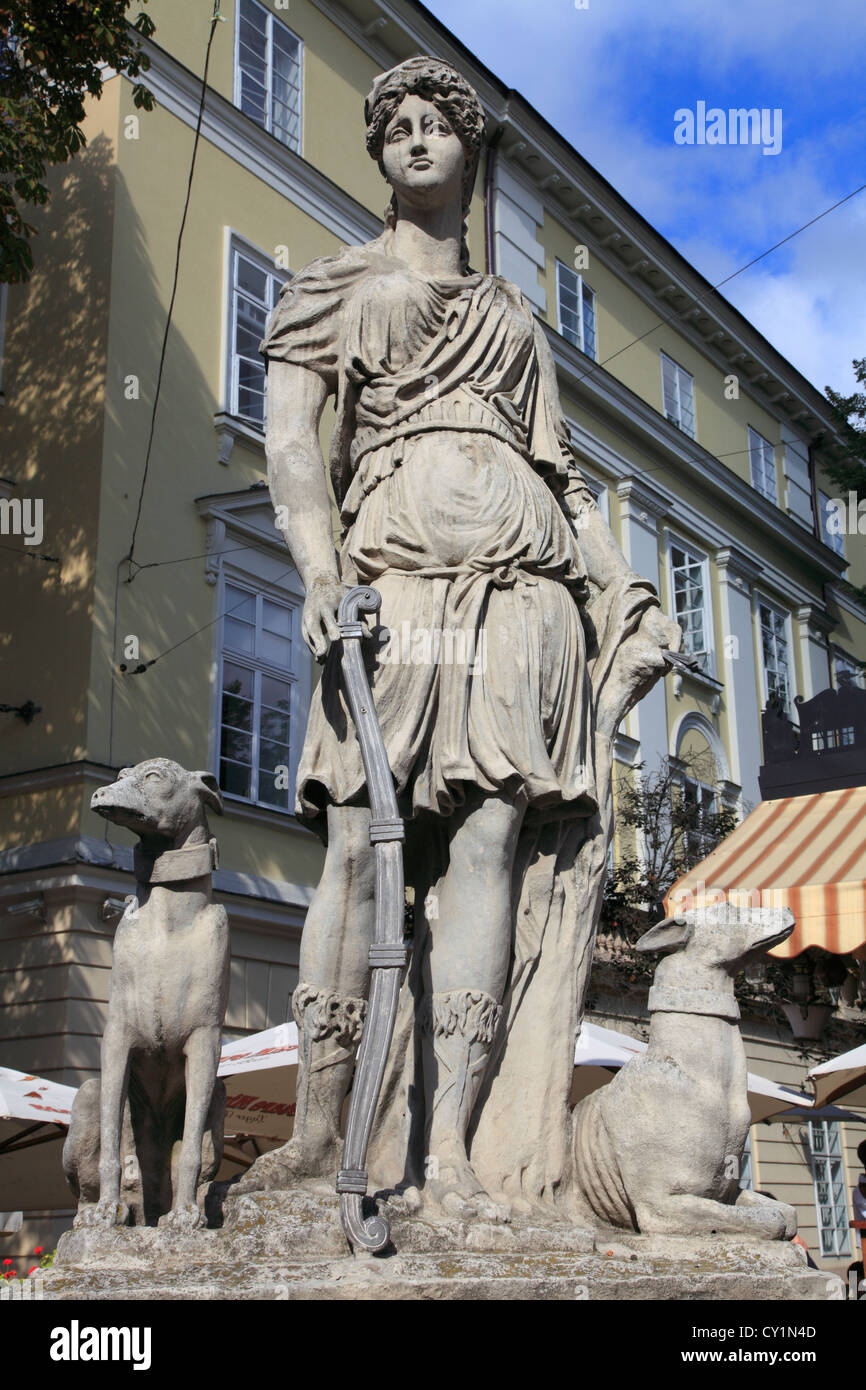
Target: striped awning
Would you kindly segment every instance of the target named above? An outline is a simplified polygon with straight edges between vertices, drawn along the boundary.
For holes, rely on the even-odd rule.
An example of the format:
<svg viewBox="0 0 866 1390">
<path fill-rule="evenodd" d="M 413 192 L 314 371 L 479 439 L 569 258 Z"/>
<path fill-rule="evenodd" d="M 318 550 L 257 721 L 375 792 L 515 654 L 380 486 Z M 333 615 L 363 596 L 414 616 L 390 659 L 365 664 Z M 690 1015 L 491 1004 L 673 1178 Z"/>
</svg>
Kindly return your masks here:
<svg viewBox="0 0 866 1390">
<path fill-rule="evenodd" d="M 866 959 L 866 786 L 763 802 L 708 856 L 671 888 L 664 903 L 669 914 L 706 903 L 729 901 L 745 905 L 790 908 L 797 920 L 793 934 L 770 953 L 779 957 L 793 957 L 812 945 L 838 954 L 851 953 Z"/>
</svg>

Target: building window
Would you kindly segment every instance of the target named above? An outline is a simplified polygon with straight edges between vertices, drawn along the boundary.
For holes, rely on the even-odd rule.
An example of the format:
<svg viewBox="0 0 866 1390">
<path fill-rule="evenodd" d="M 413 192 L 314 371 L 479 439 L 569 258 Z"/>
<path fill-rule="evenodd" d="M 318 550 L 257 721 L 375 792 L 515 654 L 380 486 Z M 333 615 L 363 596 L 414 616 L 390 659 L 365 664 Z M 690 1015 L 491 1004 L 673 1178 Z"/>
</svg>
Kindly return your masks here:
<svg viewBox="0 0 866 1390">
<path fill-rule="evenodd" d="M 233 245 L 231 253 L 229 399 L 229 412 L 263 429 L 265 424 L 265 365 L 259 350 L 268 317 L 277 301 L 282 284 L 288 277 L 286 272 L 277 272 L 266 261 L 254 259 L 250 253 Z"/>
<path fill-rule="evenodd" d="M 279 599 L 247 582 L 230 579 L 224 587 L 221 669 L 220 758 L 220 785 L 226 793 L 286 810 L 291 809 L 293 795 L 294 731 L 298 723 L 297 696 L 297 652 L 300 604 Z"/>
<path fill-rule="evenodd" d="M 848 1211 L 845 1184 L 845 1169 L 839 1124 L 835 1121 L 809 1120 L 809 1140 L 817 1219 L 822 1256 L 848 1255 L 850 1251 L 848 1232 Z"/>
<path fill-rule="evenodd" d="M 830 507 L 831 500 L 829 496 L 822 491 L 818 491 L 820 535 L 823 543 L 844 559 L 845 551 L 844 538 L 839 526 L 838 507 Z"/>
<path fill-rule="evenodd" d="M 692 438 L 696 438 L 696 425 L 693 377 L 662 351 L 661 356 L 663 401 L 665 417 Z"/>
<path fill-rule="evenodd" d="M 717 815 L 717 796 L 714 788 L 685 776 L 682 791 L 684 807 L 689 819 L 684 835 L 686 855 L 692 865 L 697 864 L 707 856 L 715 846 L 716 840 L 713 830 L 713 824 Z"/>
<path fill-rule="evenodd" d="M 239 0 L 235 68 L 235 103 L 244 113 L 296 152 L 301 152 L 301 84 L 302 42 L 257 0 Z"/>
<path fill-rule="evenodd" d="M 748 433 L 749 453 L 752 485 L 766 498 L 774 503 L 778 501 L 776 477 L 775 453 L 773 445 L 749 426 Z"/>
<path fill-rule="evenodd" d="M 672 538 L 669 549 L 671 586 L 675 616 L 683 631 L 685 651 L 698 658 L 701 669 L 708 674 L 713 675 L 712 630 L 709 603 L 708 563 L 706 557 L 699 554 L 682 542 Z"/>
<path fill-rule="evenodd" d="M 834 652 L 833 659 L 834 683 L 837 690 L 849 684 L 861 689 L 866 688 L 866 680 L 864 680 L 864 667 L 842 653 Z"/>
<path fill-rule="evenodd" d="M 583 277 L 558 260 L 556 266 L 559 333 L 593 360 L 597 360 L 596 298 L 594 291 L 584 282 Z"/>
<path fill-rule="evenodd" d="M 765 601 L 758 603 L 765 701 L 776 698 L 780 701 L 783 710 L 789 710 L 791 698 L 789 659 L 788 617 Z"/>
</svg>

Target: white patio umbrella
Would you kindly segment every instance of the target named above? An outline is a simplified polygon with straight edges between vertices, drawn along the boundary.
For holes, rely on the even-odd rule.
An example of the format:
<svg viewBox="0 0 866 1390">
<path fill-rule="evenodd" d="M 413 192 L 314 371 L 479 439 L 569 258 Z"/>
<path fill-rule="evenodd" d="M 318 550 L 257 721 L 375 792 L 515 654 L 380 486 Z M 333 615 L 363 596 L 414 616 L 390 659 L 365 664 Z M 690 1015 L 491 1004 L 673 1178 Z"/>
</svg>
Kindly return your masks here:
<svg viewBox="0 0 866 1390">
<path fill-rule="evenodd" d="M 575 1053 L 575 1067 L 571 1098 L 573 1104 L 611 1080 L 616 1070 L 634 1056 L 646 1052 L 647 1044 L 631 1036 L 584 1021 L 578 1037 Z M 812 1108 L 812 1099 L 807 1094 L 779 1084 L 752 1073 L 748 1073 L 748 1097 L 751 1111 L 752 1123 L 767 1120 L 792 1108 Z"/>
<path fill-rule="evenodd" d="M 0 1207 L 6 1211 L 20 1211 L 72 1208 L 74 1201 L 62 1171 L 61 1150 L 68 1126 L 76 1088 L 12 1069 L 0 1066 Z"/>
<path fill-rule="evenodd" d="M 812 1069 L 807 1076 L 815 1091 L 815 1105 L 821 1107 L 844 1098 L 847 1107 L 866 1107 L 866 1043 Z"/>
<path fill-rule="evenodd" d="M 294 1022 L 288 1022 L 240 1040 L 230 1041 L 223 1045 L 218 1073 L 226 1086 L 227 1102 L 225 1130 L 227 1135 L 246 1135 L 283 1142 L 291 1137 L 295 1110 L 298 1044 L 297 1028 Z"/>
<path fill-rule="evenodd" d="M 294 1118 L 297 1068 L 297 1030 L 294 1023 L 286 1023 L 223 1047 L 219 1075 L 224 1079 L 227 1091 L 226 1133 L 250 1135 L 283 1142 L 291 1136 Z M 633 1057 L 646 1051 L 647 1044 L 629 1035 L 584 1020 L 576 1043 L 571 1098 L 572 1105 L 612 1079 L 616 1071 Z M 748 1089 L 753 1123 L 768 1119 L 792 1108 L 812 1108 L 811 1096 L 749 1072 Z"/>
</svg>

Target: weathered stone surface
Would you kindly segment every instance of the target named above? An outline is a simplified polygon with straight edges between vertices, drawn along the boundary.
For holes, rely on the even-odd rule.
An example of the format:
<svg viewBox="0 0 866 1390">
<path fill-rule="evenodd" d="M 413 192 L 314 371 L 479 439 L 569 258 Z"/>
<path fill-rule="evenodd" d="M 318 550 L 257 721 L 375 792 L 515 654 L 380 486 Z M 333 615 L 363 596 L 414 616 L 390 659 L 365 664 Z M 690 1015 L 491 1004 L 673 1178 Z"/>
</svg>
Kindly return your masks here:
<svg viewBox="0 0 866 1390">
<path fill-rule="evenodd" d="M 590 1094 L 573 1111 L 574 1166 L 571 1202 L 574 1218 L 653 1233 L 700 1237 L 706 1233 L 740 1235 L 756 1242 L 789 1239 L 797 1232 L 794 1208 L 738 1186 L 740 1164 L 751 1121 L 747 1089 L 747 1066 L 734 990 L 734 977 L 747 963 L 791 935 L 795 919 L 789 910 L 721 904 L 690 910 L 656 925 L 640 939 L 637 950 L 663 953 L 648 1000 L 651 1023 L 647 1052 L 629 1061 L 609 1085 Z"/>
<path fill-rule="evenodd" d="M 138 1224 L 169 1223 L 179 1231 L 194 1230 L 203 1219 L 195 1197 L 200 1179 L 208 1181 L 218 1169 L 222 1152 L 226 1092 L 217 1074 L 229 983 L 230 947 L 226 908 L 212 901 L 211 876 L 217 860 L 216 841 L 210 838 L 207 809 L 222 815 L 222 799 L 215 776 L 208 771 L 188 771 L 170 759 L 153 758 L 121 771 L 115 782 L 94 791 L 91 808 L 106 819 L 132 830 L 140 839 L 135 851 L 136 896 L 130 899 L 115 934 L 107 1023 L 101 1049 L 101 1076 L 85 1082 L 75 1097 L 63 1159 L 66 1176 L 80 1204 L 75 1224 L 90 1228 L 108 1228 L 132 1215 Z"/>
<path fill-rule="evenodd" d="M 731 1238 L 644 1237 L 619 1231 L 591 1231 L 547 1220 L 518 1219 L 511 1226 L 450 1220 L 406 1213 L 399 1201 L 388 1205 L 396 1253 L 376 1258 L 351 1256 L 342 1233 L 333 1194 L 301 1190 L 248 1196 L 228 1203 L 223 1228 L 184 1235 L 153 1227 L 69 1232 L 61 1240 L 55 1265 L 45 1278 L 45 1294 L 49 1299 L 339 1300 L 591 1300 L 823 1300 L 843 1298 L 843 1285 L 837 1277 L 806 1269 L 801 1249 L 783 1242 L 756 1249 Z"/>
</svg>

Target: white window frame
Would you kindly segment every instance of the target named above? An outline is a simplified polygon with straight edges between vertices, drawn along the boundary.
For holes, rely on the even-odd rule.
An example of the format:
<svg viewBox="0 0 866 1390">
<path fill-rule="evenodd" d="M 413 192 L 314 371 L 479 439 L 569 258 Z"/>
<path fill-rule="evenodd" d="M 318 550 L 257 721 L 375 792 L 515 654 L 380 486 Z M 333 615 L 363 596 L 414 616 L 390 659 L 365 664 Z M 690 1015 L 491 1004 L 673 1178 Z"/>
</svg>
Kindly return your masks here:
<svg viewBox="0 0 866 1390">
<path fill-rule="evenodd" d="M 810 1164 L 812 1172 L 816 1219 L 819 1235 L 821 1257 L 828 1258 L 850 1255 L 848 1186 L 843 1133 L 839 1121 L 809 1119 L 807 1123 Z M 840 1178 L 841 1200 L 833 1201 L 832 1172 L 830 1165 L 838 1162 Z M 830 1203 L 819 1203 L 818 1180 L 827 1181 L 830 1194 Z M 832 1154 L 829 1133 L 831 1128 L 835 1128 L 838 1139 L 838 1153 Z M 832 1224 L 825 1226 L 822 1213 L 826 1206 L 830 1207 L 833 1218 Z M 822 1146 L 816 1149 L 814 1131 L 815 1126 L 820 1127 Z M 825 1234 L 829 1234 L 829 1248 L 825 1248 Z"/>
<path fill-rule="evenodd" d="M 702 569 L 701 581 L 703 592 L 703 624 L 705 647 L 703 673 L 715 679 L 717 671 L 710 564 L 708 554 L 675 532 L 666 531 L 666 542 L 667 577 L 669 589 L 669 610 L 676 621 L 678 621 L 676 609 L 674 563 L 672 553 L 673 547 L 677 547 L 686 552 Z"/>
<path fill-rule="evenodd" d="M 844 535 L 840 532 L 830 532 L 827 525 L 827 519 L 826 509 L 832 499 L 823 491 L 817 490 L 819 531 L 822 542 L 836 554 L 845 559 L 846 555 Z"/>
<path fill-rule="evenodd" d="M 303 155 L 304 46 L 302 40 L 292 29 L 257 0 L 243 0 L 263 12 L 266 19 L 266 40 L 267 44 L 266 67 L 267 78 L 266 95 L 266 114 L 263 128 L 282 144 L 299 155 Z M 298 129 L 297 144 L 289 143 L 273 131 L 272 109 L 273 97 L 273 24 L 280 25 L 298 45 Z M 241 111 L 240 23 L 241 19 L 241 0 L 236 0 L 236 21 L 234 27 L 233 86 L 233 104 Z M 255 124 L 261 125 L 254 117 L 248 116 Z"/>
<path fill-rule="evenodd" d="M 229 236 L 226 274 L 225 317 L 226 348 L 225 353 L 225 410 L 231 417 L 241 420 L 250 428 L 264 433 L 266 421 L 266 394 L 264 404 L 263 419 L 261 423 L 248 415 L 241 414 L 239 410 L 239 356 L 235 350 L 236 336 L 236 311 L 237 307 L 236 274 L 237 257 L 241 256 L 267 276 L 269 287 L 273 290 L 273 303 L 268 312 L 268 318 L 275 306 L 281 288 L 291 277 L 291 271 L 276 266 L 275 262 L 239 235 L 232 232 Z"/>
<path fill-rule="evenodd" d="M 765 665 L 760 607 L 765 607 L 784 622 L 784 638 L 787 648 L 788 696 L 782 707 L 789 718 L 793 717 L 796 708 L 794 701 L 796 694 L 796 675 L 792 621 L 790 613 L 764 594 L 756 592 L 754 614 L 762 697 L 763 707 L 766 708 L 769 697 L 768 671 Z"/>
<path fill-rule="evenodd" d="M 697 425 L 696 406 L 693 375 L 672 358 L 669 354 L 660 350 L 660 361 L 662 392 L 662 410 L 667 420 L 681 430 L 688 437 L 697 439 Z M 665 362 L 674 370 L 674 388 L 676 400 L 676 412 L 669 412 L 665 398 Z M 690 407 L 694 428 L 690 430 L 683 422 L 683 404 L 684 380 L 688 382 L 691 401 Z"/>
<path fill-rule="evenodd" d="M 259 782 L 258 752 L 261 708 L 260 695 L 254 700 L 252 742 L 251 791 L 257 794 L 247 797 L 235 792 L 222 791 L 225 799 L 248 805 L 255 805 L 280 814 L 293 814 L 297 768 L 300 757 L 309 705 L 309 662 L 301 631 L 303 596 L 294 586 L 290 588 L 268 581 L 252 569 L 223 560 L 218 588 L 218 610 L 214 723 L 214 750 L 212 764 L 221 787 L 221 751 L 223 676 L 225 660 L 255 672 L 253 689 L 260 693 L 261 673 L 289 683 L 290 689 L 287 806 L 281 807 L 258 796 Z M 229 586 L 237 587 L 259 598 L 267 598 L 293 610 L 291 670 L 282 669 L 258 658 L 226 649 L 225 622 L 230 604 L 227 591 Z"/>
<path fill-rule="evenodd" d="M 751 426 L 748 426 L 748 448 L 751 484 L 756 491 L 767 500 L 778 506 L 778 475 L 774 445 Z M 764 477 L 764 473 L 772 475 L 771 485 Z"/>
<path fill-rule="evenodd" d="M 556 270 L 557 325 L 559 333 L 592 360 L 598 361 L 598 322 L 596 306 L 597 302 L 595 292 L 585 281 L 582 275 L 556 259 Z M 566 330 L 563 325 L 561 291 L 563 284 L 563 272 L 574 280 L 574 286 L 565 283 L 565 287 L 576 296 L 578 307 L 578 332 L 576 343 L 571 336 L 572 330 Z M 592 309 L 594 341 L 592 352 L 588 350 L 586 344 L 586 330 L 584 318 L 584 306 L 586 296 L 590 300 Z"/>
</svg>

